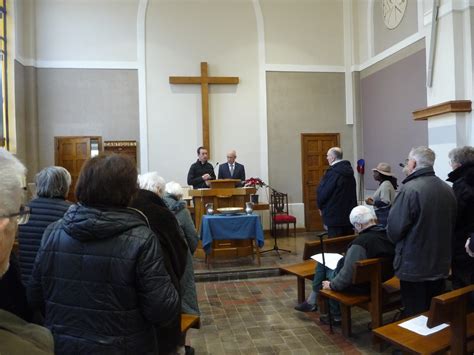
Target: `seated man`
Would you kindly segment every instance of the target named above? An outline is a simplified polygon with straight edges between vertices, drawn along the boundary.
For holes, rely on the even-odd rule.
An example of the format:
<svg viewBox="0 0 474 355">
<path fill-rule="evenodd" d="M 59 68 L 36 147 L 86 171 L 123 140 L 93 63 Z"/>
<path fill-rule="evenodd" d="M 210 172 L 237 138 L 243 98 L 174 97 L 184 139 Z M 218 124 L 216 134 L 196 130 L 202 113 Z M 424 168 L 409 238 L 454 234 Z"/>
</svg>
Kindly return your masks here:
<svg viewBox="0 0 474 355">
<path fill-rule="evenodd" d="M 192 164 L 190 168 L 188 173 L 187 180 L 188 185 L 192 185 L 194 189 L 205 188 L 210 187 L 210 180 L 217 179 L 214 172 L 214 168 L 208 161 L 208 151 L 203 147 L 199 147 L 197 150 L 198 158 L 196 162 Z"/>
<path fill-rule="evenodd" d="M 220 164 L 218 174 L 218 179 L 238 179 L 245 182 L 245 170 L 244 165 L 240 164 L 235 161 L 237 156 L 236 157 L 236 152 L 237 151 L 233 150 L 227 153 L 227 164 Z M 238 186 L 242 186 L 241 182 Z"/>
<path fill-rule="evenodd" d="M 384 228 L 376 224 L 376 217 L 373 211 L 365 206 L 358 206 L 352 209 L 349 218 L 351 223 L 359 234 L 355 240 L 349 245 L 345 255 L 339 262 L 335 270 L 332 270 L 318 263 L 313 281 L 313 290 L 307 300 L 294 308 L 297 310 L 305 312 L 317 310 L 316 301 L 318 293 L 321 288 L 339 291 L 348 290 L 351 284 L 354 265 L 357 261 L 370 258 L 387 257 L 394 258 L 394 246 L 388 239 Z M 337 302 L 330 302 L 331 314 L 333 317 L 333 324 L 340 324 L 340 312 Z M 385 275 L 384 280 L 393 276 L 393 271 L 390 275 Z M 322 314 L 321 321 L 325 322 L 327 319 Z"/>
</svg>

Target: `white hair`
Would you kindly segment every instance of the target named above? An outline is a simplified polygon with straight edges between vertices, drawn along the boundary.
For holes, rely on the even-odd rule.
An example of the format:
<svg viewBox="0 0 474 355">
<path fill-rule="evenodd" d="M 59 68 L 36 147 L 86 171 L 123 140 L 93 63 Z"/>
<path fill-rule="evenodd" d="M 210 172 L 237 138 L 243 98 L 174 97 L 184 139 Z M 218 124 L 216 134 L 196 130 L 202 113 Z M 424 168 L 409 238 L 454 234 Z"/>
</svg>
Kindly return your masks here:
<svg viewBox="0 0 474 355">
<path fill-rule="evenodd" d="M 173 181 L 166 183 L 166 192 L 170 195 L 176 197 L 177 199 L 181 199 L 183 195 L 183 190 L 182 186 L 178 183 L 174 181 Z"/>
<path fill-rule="evenodd" d="M 413 159 L 416 161 L 416 165 L 417 165 L 415 170 L 428 167 L 433 167 L 435 160 L 436 155 L 434 151 L 428 147 L 424 146 L 422 146 L 418 147 L 412 148 L 409 154 L 409 158 Z"/>
<path fill-rule="evenodd" d="M 0 150 L 0 210 L 2 214 L 9 214 L 18 212 L 22 202 L 23 194 L 23 185 L 24 185 L 26 169 L 22 163 L 9 152 L 1 147 Z"/>
<path fill-rule="evenodd" d="M 151 191 L 159 195 L 159 196 L 163 196 L 164 192 L 165 184 L 165 179 L 160 176 L 159 176 L 157 172 L 147 172 L 149 173 L 142 174 L 138 176 L 138 181 L 140 188 L 146 190 Z"/>
<path fill-rule="evenodd" d="M 365 225 L 371 221 L 376 219 L 376 215 L 372 209 L 365 206 L 357 206 L 352 209 L 352 210 L 349 217 L 351 224 L 355 226 L 356 222 L 357 223 L 361 225 Z"/>
</svg>

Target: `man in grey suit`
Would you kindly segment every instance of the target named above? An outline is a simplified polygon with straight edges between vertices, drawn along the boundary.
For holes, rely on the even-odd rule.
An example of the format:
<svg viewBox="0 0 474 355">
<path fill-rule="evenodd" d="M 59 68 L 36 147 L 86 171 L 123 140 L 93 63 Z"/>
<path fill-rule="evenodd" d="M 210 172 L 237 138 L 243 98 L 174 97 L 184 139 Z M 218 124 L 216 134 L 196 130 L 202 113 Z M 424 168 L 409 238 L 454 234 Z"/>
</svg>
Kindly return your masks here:
<svg viewBox="0 0 474 355">
<path fill-rule="evenodd" d="M 219 165 L 218 179 L 238 179 L 244 182 L 245 178 L 245 170 L 244 165 L 240 164 L 235 161 L 237 156 L 235 149 L 227 153 L 227 163 Z"/>
</svg>

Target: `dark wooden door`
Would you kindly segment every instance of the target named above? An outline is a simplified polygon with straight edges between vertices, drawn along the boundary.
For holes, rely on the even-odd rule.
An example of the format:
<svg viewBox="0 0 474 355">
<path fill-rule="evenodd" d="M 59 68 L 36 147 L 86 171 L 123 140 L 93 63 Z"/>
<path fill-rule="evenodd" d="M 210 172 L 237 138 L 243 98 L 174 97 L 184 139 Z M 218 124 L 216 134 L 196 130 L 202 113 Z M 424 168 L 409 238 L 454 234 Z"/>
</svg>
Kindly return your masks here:
<svg viewBox="0 0 474 355">
<path fill-rule="evenodd" d="M 301 138 L 302 164 L 302 175 L 303 197 L 305 213 L 305 226 L 307 231 L 312 231 L 323 230 L 323 223 L 316 202 L 316 190 L 326 170 L 329 166 L 326 157 L 328 149 L 335 146 L 339 146 L 339 133 L 317 134 L 310 134 L 302 133 Z"/>
<path fill-rule="evenodd" d="M 55 154 L 55 165 L 64 167 L 70 172 L 72 181 L 67 200 L 76 202 L 74 193 L 76 184 L 82 167 L 86 160 L 91 157 L 91 141 L 93 145 L 98 145 L 98 150 L 101 151 L 102 149 L 101 137 L 55 137 L 55 145 L 56 149 Z"/>
</svg>

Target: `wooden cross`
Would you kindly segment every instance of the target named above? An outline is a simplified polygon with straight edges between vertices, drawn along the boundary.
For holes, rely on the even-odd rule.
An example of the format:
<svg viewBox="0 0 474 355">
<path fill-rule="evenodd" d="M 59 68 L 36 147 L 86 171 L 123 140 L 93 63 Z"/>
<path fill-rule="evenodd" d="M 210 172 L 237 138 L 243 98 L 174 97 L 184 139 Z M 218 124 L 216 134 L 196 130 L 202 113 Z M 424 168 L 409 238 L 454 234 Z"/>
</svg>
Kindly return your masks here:
<svg viewBox="0 0 474 355">
<path fill-rule="evenodd" d="M 203 141 L 203 146 L 207 148 L 210 157 L 211 155 L 209 133 L 210 132 L 209 127 L 209 84 L 239 84 L 239 77 L 208 77 L 208 66 L 207 62 L 201 62 L 201 76 L 194 77 L 184 76 L 182 77 L 170 76 L 169 79 L 170 84 L 201 84 L 202 117 Z"/>
</svg>

